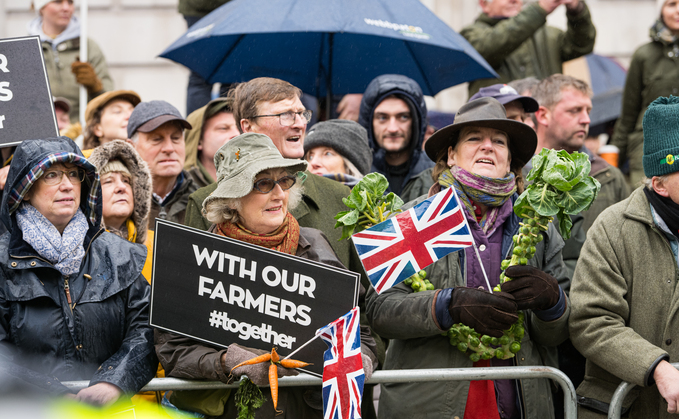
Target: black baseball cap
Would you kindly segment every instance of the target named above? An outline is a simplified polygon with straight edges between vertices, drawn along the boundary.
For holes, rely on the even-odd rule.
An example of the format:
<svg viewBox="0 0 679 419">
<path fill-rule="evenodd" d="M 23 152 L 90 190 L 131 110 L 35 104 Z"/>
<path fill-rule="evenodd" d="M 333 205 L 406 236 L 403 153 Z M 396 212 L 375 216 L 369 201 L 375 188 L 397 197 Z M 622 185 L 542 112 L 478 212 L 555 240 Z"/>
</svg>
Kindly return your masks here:
<svg viewBox="0 0 679 419">
<path fill-rule="evenodd" d="M 137 105 L 130 116 L 127 127 L 128 138 L 132 138 L 135 132 L 151 132 L 165 123 L 171 121 L 179 121 L 184 129 L 192 129 L 191 124 L 183 118 L 179 111 L 172 105 L 166 101 L 154 100 L 155 101 L 142 102 Z"/>
</svg>

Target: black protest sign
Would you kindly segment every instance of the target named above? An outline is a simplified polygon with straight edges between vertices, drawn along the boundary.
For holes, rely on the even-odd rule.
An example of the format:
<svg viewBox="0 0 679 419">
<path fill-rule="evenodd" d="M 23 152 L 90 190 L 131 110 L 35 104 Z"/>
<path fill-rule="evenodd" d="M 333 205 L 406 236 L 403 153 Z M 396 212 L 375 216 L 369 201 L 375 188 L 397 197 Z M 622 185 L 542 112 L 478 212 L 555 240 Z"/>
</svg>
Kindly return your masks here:
<svg viewBox="0 0 679 419">
<path fill-rule="evenodd" d="M 268 351 L 275 347 L 283 358 L 299 348 L 315 335 L 316 330 L 341 317 L 358 303 L 359 275 L 353 272 L 165 221 L 156 220 L 150 322 L 155 327 L 190 337 L 210 344 L 224 347 L 232 343 Z M 294 354 L 293 358 L 314 364 L 304 370 L 318 375 L 322 375 L 323 353 L 328 347 L 319 339 Z"/>
<path fill-rule="evenodd" d="M 0 39 L 0 147 L 15 145 L 26 139 L 42 139 L 59 135 L 54 109 L 53 102 L 43 58 L 40 38 L 36 36 L 29 37 Z"/>
</svg>

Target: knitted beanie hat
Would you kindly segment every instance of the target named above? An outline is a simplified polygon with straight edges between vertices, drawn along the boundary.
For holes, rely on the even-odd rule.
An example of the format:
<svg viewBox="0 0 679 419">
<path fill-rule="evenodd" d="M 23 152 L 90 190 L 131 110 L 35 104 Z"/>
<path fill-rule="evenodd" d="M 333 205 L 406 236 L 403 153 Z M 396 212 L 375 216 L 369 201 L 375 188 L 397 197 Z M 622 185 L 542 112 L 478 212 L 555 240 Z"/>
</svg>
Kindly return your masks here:
<svg viewBox="0 0 679 419">
<path fill-rule="evenodd" d="M 648 106 L 643 118 L 644 143 L 643 148 L 643 165 L 645 174 L 648 178 L 670 174 L 679 171 L 679 97 L 672 96 L 668 97 L 659 97 Z"/>
<path fill-rule="evenodd" d="M 128 169 L 124 164 L 124 163 L 119 160 L 110 160 L 99 172 L 100 176 L 112 172 L 120 172 L 129 176 L 133 177 Z"/>
<path fill-rule="evenodd" d="M 369 174 L 372 163 L 372 152 L 368 144 L 368 140 L 367 131 L 359 124 L 353 121 L 347 120 L 334 119 L 317 123 L 312 126 L 306 136 L 304 143 L 304 150 L 305 154 L 312 149 L 321 146 L 330 147 L 347 159 L 364 175 Z"/>
</svg>

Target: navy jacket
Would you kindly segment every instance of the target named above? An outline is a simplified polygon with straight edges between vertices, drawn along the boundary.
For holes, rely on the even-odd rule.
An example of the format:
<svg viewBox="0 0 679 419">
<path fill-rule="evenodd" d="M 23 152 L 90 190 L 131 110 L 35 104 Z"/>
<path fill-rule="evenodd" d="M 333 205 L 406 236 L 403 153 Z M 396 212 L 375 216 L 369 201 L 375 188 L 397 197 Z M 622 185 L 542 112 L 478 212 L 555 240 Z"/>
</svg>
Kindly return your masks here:
<svg viewBox="0 0 679 419">
<path fill-rule="evenodd" d="M 134 244 L 105 231 L 101 226 L 101 190 L 97 194 L 98 201 L 92 205 L 86 201 L 93 183 L 98 186 L 98 176 L 92 164 L 80 165 L 89 176 L 82 184 L 81 208 L 91 224 L 83 243 L 86 253 L 77 275 L 64 276 L 49 262 L 40 256 L 24 241 L 13 214 L 9 214 L 8 199 L 10 193 L 33 167 L 50 154 L 68 152 L 81 155 L 80 149 L 69 139 L 62 137 L 57 139 L 25 141 L 18 147 L 9 172 L 1 209 L 0 218 L 9 231 L 0 237 L 0 374 L 22 387 L 56 393 L 68 391 L 58 382 L 66 380 L 89 380 L 91 385 L 101 382 L 113 384 L 126 393 L 136 393 L 155 375 L 157 360 L 153 345 L 153 330 L 148 324 L 150 287 L 141 272 L 146 256 L 146 247 Z M 71 306 L 67 301 L 65 286 L 67 280 L 70 284 Z M 92 224 L 88 217 L 94 213 L 97 221 Z"/>
<path fill-rule="evenodd" d="M 371 171 L 385 174 L 387 170 L 387 164 L 385 160 L 385 150 L 380 147 L 375 140 L 373 130 L 373 118 L 375 108 L 388 96 L 394 95 L 406 101 L 412 112 L 412 132 L 410 146 L 410 151 L 409 170 L 400 188 L 396 189 L 391 187 L 387 190 L 399 194 L 410 180 L 424 170 L 435 165 L 422 150 L 422 146 L 427 125 L 426 119 L 427 111 L 423 93 L 419 85 L 413 80 L 405 76 L 393 74 L 388 74 L 376 77 L 368 86 L 364 93 L 360 108 L 359 123 L 368 131 L 369 144 L 373 152 L 373 163 Z"/>
</svg>

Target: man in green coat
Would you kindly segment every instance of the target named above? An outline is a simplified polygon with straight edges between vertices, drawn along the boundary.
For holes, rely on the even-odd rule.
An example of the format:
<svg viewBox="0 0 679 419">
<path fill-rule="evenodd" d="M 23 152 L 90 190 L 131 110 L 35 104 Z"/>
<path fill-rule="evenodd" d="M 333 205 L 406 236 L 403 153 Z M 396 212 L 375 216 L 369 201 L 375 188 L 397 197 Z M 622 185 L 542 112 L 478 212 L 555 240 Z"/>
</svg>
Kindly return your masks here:
<svg viewBox="0 0 679 419">
<path fill-rule="evenodd" d="M 553 74 L 562 72 L 562 63 L 593 52 L 596 30 L 592 23 L 589 11 L 583 0 L 539 0 L 522 8 L 523 0 L 478 0 L 483 12 L 474 23 L 466 27 L 460 32 L 494 69 L 500 75 L 499 79 L 482 79 L 471 82 L 468 89 L 470 97 L 482 87 L 532 76 L 541 79 Z M 562 4 L 566 5 L 568 25 L 567 32 L 546 25 L 547 16 Z"/>
<path fill-rule="evenodd" d="M 587 359 L 585 379 L 577 389 L 580 419 L 605 418 L 615 389 L 623 380 L 637 385 L 623 402 L 623 411 L 629 411 L 629 418 L 663 418 L 677 412 L 679 397 L 679 372 L 668 363 L 679 361 L 679 300 L 678 296 L 679 271 L 679 97 L 662 97 L 650 104 L 643 119 L 644 141 L 643 165 L 647 178 L 646 185 L 634 191 L 629 198 L 605 210 L 590 229 L 576 268 L 570 293 L 571 301 L 570 334 L 573 344 Z"/>
</svg>

